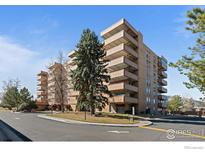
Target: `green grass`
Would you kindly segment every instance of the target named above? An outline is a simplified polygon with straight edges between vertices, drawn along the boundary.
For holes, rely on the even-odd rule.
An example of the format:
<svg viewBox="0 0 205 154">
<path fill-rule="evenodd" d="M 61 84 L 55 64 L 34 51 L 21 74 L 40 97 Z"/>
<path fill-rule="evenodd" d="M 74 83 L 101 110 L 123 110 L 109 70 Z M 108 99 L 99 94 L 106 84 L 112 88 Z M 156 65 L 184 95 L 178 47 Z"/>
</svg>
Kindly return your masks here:
<svg viewBox="0 0 205 154">
<path fill-rule="evenodd" d="M 90 113 L 87 113 L 86 116 L 87 116 L 86 121 L 84 117 L 84 112 L 68 112 L 70 113 L 65 113 L 49 114 L 48 116 L 54 117 L 67 119 L 88 122 L 99 123 L 116 124 L 128 124 L 139 123 L 139 121 L 137 120 L 133 120 L 135 121 L 130 122 L 128 118 L 118 118 L 103 116 L 101 117 L 91 116 Z"/>
</svg>

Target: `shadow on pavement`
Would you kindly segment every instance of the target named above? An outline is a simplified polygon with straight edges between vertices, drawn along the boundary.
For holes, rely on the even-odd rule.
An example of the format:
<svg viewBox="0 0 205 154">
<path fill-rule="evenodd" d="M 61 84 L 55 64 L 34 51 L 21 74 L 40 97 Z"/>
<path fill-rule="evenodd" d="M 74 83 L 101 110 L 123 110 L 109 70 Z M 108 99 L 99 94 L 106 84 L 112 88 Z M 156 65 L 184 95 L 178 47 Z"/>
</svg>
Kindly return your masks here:
<svg viewBox="0 0 205 154">
<path fill-rule="evenodd" d="M 195 117 L 181 116 L 171 116 L 173 117 L 169 116 L 171 117 L 165 117 L 161 119 L 172 119 L 183 120 L 187 120 L 200 121 L 205 121 L 205 118 L 201 117 Z"/>
<path fill-rule="evenodd" d="M 172 123 L 176 124 L 177 123 L 182 124 L 186 124 L 199 125 L 203 125 L 204 127 L 205 124 L 203 123 L 194 122 L 186 121 L 171 121 L 157 120 L 152 120 L 154 119 L 150 120 L 149 121 L 157 123 Z"/>
<path fill-rule="evenodd" d="M 4 121 L 0 120 L 0 141 L 32 141 L 29 138 L 22 134 L 18 131 L 6 123 Z"/>
<path fill-rule="evenodd" d="M 150 119 L 151 122 L 155 122 L 170 123 L 175 123 L 188 124 L 201 125 L 205 125 L 205 118 L 203 117 L 192 117 L 180 115 L 173 115 L 175 116 L 170 116 L 162 117 L 158 119 Z"/>
</svg>

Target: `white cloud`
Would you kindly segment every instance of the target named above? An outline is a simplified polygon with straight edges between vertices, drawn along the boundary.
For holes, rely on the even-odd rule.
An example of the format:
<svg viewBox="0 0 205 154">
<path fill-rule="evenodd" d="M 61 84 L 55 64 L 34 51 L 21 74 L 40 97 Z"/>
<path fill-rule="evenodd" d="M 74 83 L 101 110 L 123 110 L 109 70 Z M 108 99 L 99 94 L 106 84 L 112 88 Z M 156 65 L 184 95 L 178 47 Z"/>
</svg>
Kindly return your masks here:
<svg viewBox="0 0 205 154">
<path fill-rule="evenodd" d="M 40 70 L 45 69 L 46 64 L 49 62 L 49 56 L 48 58 L 44 58 L 40 52 L 34 51 L 23 46 L 19 44 L 4 36 L 0 36 L 0 86 L 2 86 L 2 81 L 10 79 L 14 79 L 17 78 L 21 80 L 22 86 L 25 86 L 29 88 L 34 95 L 35 95 L 36 91 L 36 75 Z"/>
<path fill-rule="evenodd" d="M 186 14 L 187 9 L 186 11 L 181 13 L 174 21 L 175 24 L 176 22 L 177 26 L 176 25 L 175 30 L 174 32 L 179 36 L 181 36 L 185 38 L 186 39 L 188 39 L 192 37 L 193 36 L 191 32 L 187 30 L 186 29 L 186 25 L 187 27 L 186 23 L 187 19 Z"/>
<path fill-rule="evenodd" d="M 13 71 L 12 68 L 14 69 L 18 66 L 23 66 L 31 59 L 36 56 L 37 56 L 37 53 L 30 50 L 10 41 L 10 40 L 4 37 L 0 36 L 0 71 L 4 71 L 8 72 L 9 71 Z"/>
</svg>

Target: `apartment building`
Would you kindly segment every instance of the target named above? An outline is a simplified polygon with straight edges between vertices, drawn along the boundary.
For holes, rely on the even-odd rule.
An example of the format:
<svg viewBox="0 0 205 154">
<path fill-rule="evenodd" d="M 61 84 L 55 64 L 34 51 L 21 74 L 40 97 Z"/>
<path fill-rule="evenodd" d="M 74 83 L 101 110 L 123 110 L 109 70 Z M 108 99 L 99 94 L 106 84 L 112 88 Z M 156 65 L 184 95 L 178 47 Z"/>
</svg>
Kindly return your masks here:
<svg viewBox="0 0 205 154">
<path fill-rule="evenodd" d="M 38 74 L 37 75 L 37 100 L 36 104 L 37 104 L 39 110 L 40 110 L 47 108 L 45 107 L 48 106 L 48 86 L 47 88 L 48 82 L 48 73 L 44 71 L 42 71 Z"/>
<path fill-rule="evenodd" d="M 74 50 L 70 52 L 69 52 L 68 56 L 68 60 L 65 65 L 65 69 L 67 70 L 68 76 L 68 99 L 70 107 L 70 108 L 72 111 L 76 111 L 77 98 L 79 94 L 79 92 L 78 91 L 74 91 L 72 84 L 70 74 L 71 76 L 71 71 L 76 69 L 77 65 L 75 65 L 75 62 L 74 64 L 73 59 L 75 55 L 75 51 Z"/>
<path fill-rule="evenodd" d="M 113 93 L 113 97 L 109 98 L 109 105 L 106 111 L 113 112 L 121 113 L 132 112 L 134 107 L 134 113 L 143 113 L 147 112 L 156 113 L 161 109 L 163 109 L 165 101 L 166 103 L 167 97 L 162 94 L 167 92 L 167 90 L 164 86 L 168 85 L 166 81 L 167 75 L 165 72 L 167 69 L 167 60 L 163 57 L 158 56 L 143 42 L 143 38 L 142 34 L 138 31 L 130 24 L 124 19 L 121 20 L 104 30 L 101 35 L 104 39 L 104 48 L 106 52 L 106 56 L 105 59 L 109 61 L 107 68 L 110 74 L 111 78 L 110 84 L 108 86 L 109 90 Z"/>
<path fill-rule="evenodd" d="M 167 68 L 167 60 L 162 56 L 160 57 L 158 57 L 158 107 L 162 109 L 165 109 L 167 105 L 168 101 L 168 97 L 165 94 L 167 93 L 167 89 L 164 87 L 167 86 L 167 80 L 166 82 L 167 76 L 167 72 L 166 74 Z"/>
<path fill-rule="evenodd" d="M 138 31 L 130 24 L 125 19 L 121 19 L 121 20 L 101 32 L 101 36 L 103 37 L 104 41 L 104 48 L 106 52 L 104 59 L 108 61 L 108 65 L 107 67 L 111 80 L 108 86 L 109 90 L 112 92 L 113 96 L 109 98 L 109 104 L 103 110 L 104 112 L 123 113 L 130 113 L 135 112 L 135 114 L 144 113 L 151 113 L 156 114 L 166 108 L 167 96 L 166 97 L 167 90 L 165 86 L 167 86 L 167 80 L 166 82 L 167 74 L 166 75 L 167 67 L 167 60 L 163 57 L 157 55 L 143 42 L 143 38 L 142 34 Z M 73 90 L 71 79 L 69 76 L 72 70 L 76 69 L 76 64 L 72 61 L 75 55 L 75 51 L 73 51 L 68 54 L 68 60 L 65 64 L 65 70 L 67 71 L 68 87 L 68 96 L 67 100 L 71 110 L 76 110 L 77 98 L 79 94 L 78 92 Z M 55 96 L 49 96 L 52 90 L 48 90 L 48 100 L 49 104 L 52 104 L 58 100 L 53 101 L 52 98 Z M 52 89 L 49 84 L 48 89 Z M 50 84 L 50 76 L 48 81 Z"/>
</svg>

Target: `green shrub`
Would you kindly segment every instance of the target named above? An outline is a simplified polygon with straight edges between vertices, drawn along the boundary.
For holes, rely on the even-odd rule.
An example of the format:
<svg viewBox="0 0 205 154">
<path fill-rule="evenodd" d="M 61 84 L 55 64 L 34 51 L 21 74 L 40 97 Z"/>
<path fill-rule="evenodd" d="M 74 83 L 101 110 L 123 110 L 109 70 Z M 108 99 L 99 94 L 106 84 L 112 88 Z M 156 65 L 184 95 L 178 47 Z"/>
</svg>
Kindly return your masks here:
<svg viewBox="0 0 205 154">
<path fill-rule="evenodd" d="M 19 111 L 26 111 L 31 112 L 32 109 L 36 109 L 37 107 L 35 101 L 31 101 L 26 103 L 25 102 L 19 105 L 18 110 Z"/>
</svg>

